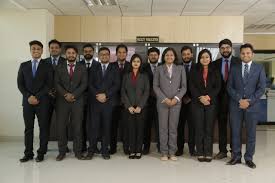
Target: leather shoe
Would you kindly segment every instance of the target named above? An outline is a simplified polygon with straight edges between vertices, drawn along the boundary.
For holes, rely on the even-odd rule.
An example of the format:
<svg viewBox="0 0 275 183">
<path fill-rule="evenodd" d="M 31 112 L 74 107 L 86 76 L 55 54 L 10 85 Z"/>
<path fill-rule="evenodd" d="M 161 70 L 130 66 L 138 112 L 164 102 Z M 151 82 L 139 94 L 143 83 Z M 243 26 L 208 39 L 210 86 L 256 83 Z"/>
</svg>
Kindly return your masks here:
<svg viewBox="0 0 275 183">
<path fill-rule="evenodd" d="M 219 152 L 214 158 L 214 159 L 219 160 L 220 160 L 227 157 L 227 153 L 221 152 Z"/>
<path fill-rule="evenodd" d="M 175 154 L 177 156 L 182 156 L 183 154 L 183 150 L 177 150 Z"/>
<path fill-rule="evenodd" d="M 37 155 L 37 157 L 35 159 L 36 162 L 42 162 L 44 159 L 44 155 Z"/>
<path fill-rule="evenodd" d="M 240 164 L 242 163 L 241 160 L 241 159 L 231 159 L 230 161 L 225 164 L 229 165 L 233 165 Z"/>
<path fill-rule="evenodd" d="M 93 158 L 94 154 L 95 153 L 89 152 L 85 158 L 87 160 L 91 160 Z"/>
<path fill-rule="evenodd" d="M 79 160 L 85 160 L 86 158 L 81 154 L 76 154 L 75 157 Z"/>
<path fill-rule="evenodd" d="M 24 163 L 25 162 L 30 161 L 28 160 L 33 160 L 33 157 L 24 156 L 24 157 L 20 159 L 20 162 Z"/>
<path fill-rule="evenodd" d="M 256 165 L 252 162 L 254 161 L 248 160 L 250 161 L 246 161 L 246 165 L 250 168 L 255 169 L 256 167 Z"/>
<path fill-rule="evenodd" d="M 59 154 L 56 158 L 56 161 L 62 161 L 65 157 L 67 155 L 63 154 Z"/>
<path fill-rule="evenodd" d="M 103 159 L 108 160 L 110 159 L 110 155 L 108 154 L 104 155 L 102 155 Z"/>
</svg>

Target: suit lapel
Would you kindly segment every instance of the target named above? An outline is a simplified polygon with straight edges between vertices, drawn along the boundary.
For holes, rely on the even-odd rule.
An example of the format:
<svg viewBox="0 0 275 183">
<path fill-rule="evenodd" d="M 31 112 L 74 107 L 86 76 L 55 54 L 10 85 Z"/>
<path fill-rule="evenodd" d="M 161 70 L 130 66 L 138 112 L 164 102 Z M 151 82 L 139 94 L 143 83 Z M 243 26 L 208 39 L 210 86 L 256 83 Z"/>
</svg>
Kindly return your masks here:
<svg viewBox="0 0 275 183">
<path fill-rule="evenodd" d="M 72 81 L 75 81 L 79 74 L 80 70 L 80 66 L 78 65 L 81 63 L 76 63 L 73 74 L 72 79 Z"/>
</svg>

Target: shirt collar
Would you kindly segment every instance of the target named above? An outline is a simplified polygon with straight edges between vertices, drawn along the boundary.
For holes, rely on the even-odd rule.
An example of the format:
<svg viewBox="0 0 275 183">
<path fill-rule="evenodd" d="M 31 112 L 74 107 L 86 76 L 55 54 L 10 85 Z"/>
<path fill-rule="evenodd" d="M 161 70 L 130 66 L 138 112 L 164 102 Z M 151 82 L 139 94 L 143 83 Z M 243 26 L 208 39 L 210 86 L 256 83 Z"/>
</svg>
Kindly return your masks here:
<svg viewBox="0 0 275 183">
<path fill-rule="evenodd" d="M 242 61 L 242 66 L 245 66 L 245 64 L 248 64 L 248 67 L 250 67 L 252 63 L 252 59 L 251 61 L 247 63 L 243 62 Z"/>
<path fill-rule="evenodd" d="M 67 65 L 70 65 L 71 64 L 67 59 Z M 76 61 L 72 64 L 76 65 Z"/>
<path fill-rule="evenodd" d="M 36 60 L 38 64 L 41 60 L 41 58 L 37 59 L 32 58 L 31 62 L 33 63 L 35 59 Z"/>
<path fill-rule="evenodd" d="M 90 59 L 89 61 L 85 59 L 85 61 L 86 65 L 88 63 L 92 64 L 93 60 L 94 59 Z"/>
<path fill-rule="evenodd" d="M 51 58 L 52 62 L 53 61 L 55 57 L 56 60 L 57 62 L 59 60 L 60 56 L 54 57 L 52 55 Z"/>
<path fill-rule="evenodd" d="M 169 67 L 168 64 L 165 64 L 168 69 L 172 69 L 173 65 L 172 63 Z"/>
<path fill-rule="evenodd" d="M 153 64 L 154 63 L 150 63 L 149 59 L 148 61 L 151 67 L 152 66 L 158 66 L 158 62 Z"/>
<path fill-rule="evenodd" d="M 104 63 L 101 63 L 101 67 L 103 67 L 103 65 L 107 66 L 105 67 L 107 68 L 109 64 L 110 63 L 102 64 Z"/>
<path fill-rule="evenodd" d="M 231 54 L 229 58 L 226 58 L 222 57 L 222 61 L 225 62 L 225 60 L 228 60 L 228 62 L 231 62 L 232 54 Z"/>
</svg>

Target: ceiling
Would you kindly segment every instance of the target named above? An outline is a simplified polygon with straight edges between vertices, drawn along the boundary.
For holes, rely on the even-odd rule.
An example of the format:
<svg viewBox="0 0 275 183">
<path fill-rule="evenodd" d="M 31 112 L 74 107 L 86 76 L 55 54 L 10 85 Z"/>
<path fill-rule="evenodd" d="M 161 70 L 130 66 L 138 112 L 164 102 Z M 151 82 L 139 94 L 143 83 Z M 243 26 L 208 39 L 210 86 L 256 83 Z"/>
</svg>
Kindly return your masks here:
<svg viewBox="0 0 275 183">
<path fill-rule="evenodd" d="M 100 1 L 116 2 L 117 5 L 107 6 L 98 6 L 100 5 L 89 6 L 86 2 L 87 0 L 0 0 L 0 10 L 13 10 L 42 9 L 46 9 L 54 15 L 83 15 L 106 16 L 196 16 L 200 15 L 205 16 L 221 16 L 225 15 L 230 16 L 234 16 L 239 15 L 244 16 L 245 22 L 245 33 L 275 33 L 275 0 L 102 0 Z M 94 3 L 99 1 L 97 0 L 89 0 Z"/>
</svg>

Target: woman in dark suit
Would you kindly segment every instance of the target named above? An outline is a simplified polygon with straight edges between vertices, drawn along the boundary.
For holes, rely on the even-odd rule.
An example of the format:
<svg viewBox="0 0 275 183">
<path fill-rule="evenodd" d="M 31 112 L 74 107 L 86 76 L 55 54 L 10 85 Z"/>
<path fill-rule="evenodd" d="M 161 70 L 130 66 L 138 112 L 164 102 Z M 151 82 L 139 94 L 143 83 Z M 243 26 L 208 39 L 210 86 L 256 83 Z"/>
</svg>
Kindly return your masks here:
<svg viewBox="0 0 275 183">
<path fill-rule="evenodd" d="M 138 54 L 134 54 L 131 58 L 130 62 L 131 66 L 130 72 L 125 74 L 123 78 L 121 92 L 121 98 L 122 102 L 125 107 L 126 123 L 124 123 L 128 125 L 127 130 L 128 128 L 130 151 L 129 159 L 140 159 L 142 155 L 141 153 L 142 149 L 144 132 L 145 108 L 149 94 L 150 89 L 149 80 L 146 74 L 141 72 L 142 60 Z"/>
<path fill-rule="evenodd" d="M 195 137 L 196 145 L 198 156 L 198 160 L 201 162 L 205 161 L 208 162 L 212 162 L 213 146 L 213 126 L 216 115 L 217 97 L 221 87 L 221 83 L 219 74 L 215 67 L 211 64 L 212 60 L 212 56 L 210 50 L 204 49 L 199 52 L 197 65 L 191 69 L 190 76 L 190 80 L 189 85 L 192 97 L 192 110 L 193 118 L 195 122 Z"/>
</svg>

